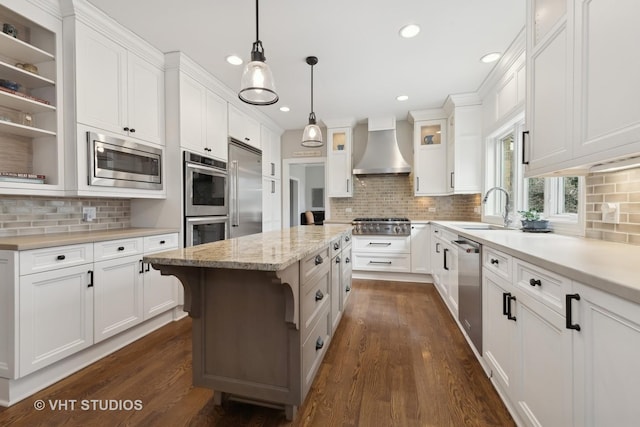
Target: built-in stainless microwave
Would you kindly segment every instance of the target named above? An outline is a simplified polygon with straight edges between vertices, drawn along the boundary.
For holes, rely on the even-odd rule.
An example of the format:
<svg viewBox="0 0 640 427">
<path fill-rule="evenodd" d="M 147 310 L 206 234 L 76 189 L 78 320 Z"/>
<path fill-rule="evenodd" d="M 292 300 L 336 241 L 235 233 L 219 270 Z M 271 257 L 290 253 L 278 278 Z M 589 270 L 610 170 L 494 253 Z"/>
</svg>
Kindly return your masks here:
<svg viewBox="0 0 640 427">
<path fill-rule="evenodd" d="M 162 150 L 147 145 L 112 137 L 92 132 L 87 132 L 88 152 L 88 184 L 95 186 L 120 187 L 141 189 L 162 190 L 163 186 L 162 175 Z"/>
</svg>

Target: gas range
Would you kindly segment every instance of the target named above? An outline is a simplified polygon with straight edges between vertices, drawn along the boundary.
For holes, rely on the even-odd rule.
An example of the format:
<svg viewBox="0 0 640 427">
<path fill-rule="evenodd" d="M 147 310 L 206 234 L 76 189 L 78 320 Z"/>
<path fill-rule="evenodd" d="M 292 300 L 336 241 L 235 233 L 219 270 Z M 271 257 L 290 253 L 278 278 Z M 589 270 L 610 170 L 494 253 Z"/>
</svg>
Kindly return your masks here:
<svg viewBox="0 0 640 427">
<path fill-rule="evenodd" d="M 410 220 L 407 218 L 355 218 L 352 222 L 354 235 L 388 235 L 407 236 L 411 234 Z"/>
</svg>

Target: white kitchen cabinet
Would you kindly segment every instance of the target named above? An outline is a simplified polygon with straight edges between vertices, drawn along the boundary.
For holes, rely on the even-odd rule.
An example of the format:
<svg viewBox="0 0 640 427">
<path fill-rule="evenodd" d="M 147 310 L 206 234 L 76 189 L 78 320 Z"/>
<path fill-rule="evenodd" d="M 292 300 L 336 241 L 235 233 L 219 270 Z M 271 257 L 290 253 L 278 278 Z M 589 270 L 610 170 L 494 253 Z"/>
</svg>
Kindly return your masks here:
<svg viewBox="0 0 640 427">
<path fill-rule="evenodd" d="M 94 297 L 92 263 L 21 276 L 19 288 L 19 378 L 49 365 L 90 346 L 93 344 L 93 298 Z"/>
<path fill-rule="evenodd" d="M 455 319 L 458 317 L 458 257 L 457 249 L 451 242 L 457 239 L 457 235 L 446 230 L 440 227 L 434 227 L 434 231 L 433 236 L 436 244 L 432 248 L 431 266 L 435 284 L 443 300 L 451 312 Z M 437 276 L 437 281 L 434 277 Z"/>
<path fill-rule="evenodd" d="M 263 177 L 262 200 L 263 211 L 262 214 L 262 232 L 276 230 L 282 228 L 281 212 L 282 200 L 281 180 Z"/>
<path fill-rule="evenodd" d="M 62 50 L 62 21 L 31 2 L 13 1 L 0 4 L 0 21 L 13 24 L 20 29 L 17 38 L 0 32 L 0 78 L 13 81 L 21 85 L 20 90 L 15 92 L 8 89 L 0 91 L 0 107 L 4 120 L 0 120 L 0 171 L 45 176 L 31 180 L 4 177 L 0 183 L 0 194 L 38 195 L 60 195 L 64 187 L 63 173 L 64 143 L 63 121 L 61 111 L 63 95 Z M 32 64 L 39 68 L 37 73 L 29 72 L 15 66 L 24 63 Z"/>
<path fill-rule="evenodd" d="M 431 228 L 429 224 L 411 224 L 411 241 L 410 245 L 411 257 L 411 273 L 431 274 L 431 253 Z"/>
<path fill-rule="evenodd" d="M 572 157 L 572 125 L 573 63 L 572 59 L 573 27 L 573 0 L 560 0 L 550 7 L 549 1 L 537 0 L 528 0 L 527 29 L 527 62 L 526 133 L 523 143 L 524 154 L 523 159 L 526 165 L 525 174 L 529 176 L 558 167 Z"/>
<path fill-rule="evenodd" d="M 164 144 L 164 71 L 129 50 L 124 46 L 81 22 L 75 22 L 75 57 L 76 113 L 78 122 L 117 134 L 158 144 Z"/>
<path fill-rule="evenodd" d="M 442 259 L 442 243 L 438 237 L 442 232 L 442 228 L 434 225 L 431 226 L 432 231 L 430 240 L 431 250 L 430 262 L 432 278 L 435 286 L 444 301 L 447 297 L 447 288 L 443 286 L 442 279 L 443 272 Z"/>
<path fill-rule="evenodd" d="M 143 265 L 140 254 L 96 262 L 94 266 L 94 339 L 96 343 L 115 335 L 141 322 L 144 316 L 143 309 Z"/>
<path fill-rule="evenodd" d="M 263 176 L 278 180 L 281 180 L 281 165 L 282 161 L 281 156 L 281 141 L 279 135 L 264 125 L 261 125 L 261 139 L 260 137 L 262 148 L 262 172 Z"/>
<path fill-rule="evenodd" d="M 572 291 L 580 297 L 579 301 L 572 300 L 572 317 L 568 323 L 580 325 L 580 331 L 571 331 L 573 336 L 573 379 L 575 425 L 588 427 L 603 426 L 628 426 L 637 425 L 640 414 L 640 408 L 635 398 L 638 381 L 640 377 L 640 366 L 637 359 L 640 352 L 640 305 L 574 281 Z"/>
<path fill-rule="evenodd" d="M 481 100 L 474 94 L 460 94 L 458 95 L 450 95 L 446 100 L 444 109 L 450 114 L 448 121 L 449 127 L 447 145 L 447 168 L 446 177 L 448 194 L 473 194 L 482 192 L 482 181 L 481 177 L 482 167 L 482 162 L 478 161 L 482 156 L 482 111 Z"/>
<path fill-rule="evenodd" d="M 159 270 L 154 269 L 148 264 L 144 262 L 143 269 L 143 319 L 146 320 L 177 306 L 181 289 L 181 285 L 176 277 L 171 275 L 167 276 L 162 276 Z M 145 237 L 143 244 L 144 255 L 148 255 L 159 252 L 179 248 L 179 237 L 178 233 L 172 233 L 163 235 L 149 236 Z"/>
<path fill-rule="evenodd" d="M 227 128 L 227 104 L 224 100 L 209 90 L 205 86 L 183 72 L 179 72 L 179 96 L 180 108 L 179 115 L 180 143 L 181 147 L 189 151 L 209 157 L 213 156 L 218 159 L 226 161 L 228 157 Z"/>
<path fill-rule="evenodd" d="M 418 121 L 414 122 L 414 196 L 440 195 L 447 194 L 448 190 L 447 173 L 447 120 L 432 120 Z"/>
<path fill-rule="evenodd" d="M 342 241 L 341 270 L 341 286 L 340 309 L 343 313 L 346 308 L 347 303 L 352 293 L 352 273 L 353 267 L 352 244 L 351 245 L 352 235 L 350 232 L 343 236 Z"/>
<path fill-rule="evenodd" d="M 408 273 L 411 271 L 410 236 L 396 236 L 358 235 L 352 237 L 352 246 L 353 270 L 366 271 L 393 272 L 404 272 Z"/>
<path fill-rule="evenodd" d="M 353 180 L 352 151 L 353 131 L 352 127 L 343 127 L 327 128 L 327 197 L 353 197 Z"/>
<path fill-rule="evenodd" d="M 259 149 L 262 149 L 260 137 L 260 123 L 229 103 L 228 106 L 228 132 L 230 137 Z"/>
</svg>

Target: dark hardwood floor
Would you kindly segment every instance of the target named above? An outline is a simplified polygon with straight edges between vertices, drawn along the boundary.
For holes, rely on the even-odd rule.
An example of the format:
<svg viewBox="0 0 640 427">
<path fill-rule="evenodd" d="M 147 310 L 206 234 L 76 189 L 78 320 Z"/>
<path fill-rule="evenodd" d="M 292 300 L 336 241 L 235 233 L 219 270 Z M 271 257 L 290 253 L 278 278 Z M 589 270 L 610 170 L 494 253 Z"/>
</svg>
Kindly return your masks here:
<svg viewBox="0 0 640 427">
<path fill-rule="evenodd" d="M 312 388 L 293 423 L 286 422 L 283 411 L 227 401 L 221 408 L 213 405 L 213 391 L 191 386 L 191 322 L 188 318 L 166 326 L 104 359 L 9 408 L 0 408 L 0 426 L 286 426 L 514 426 L 513 421 L 432 285 L 391 282 L 354 280 L 351 300 L 318 373 Z M 138 399 L 143 407 L 139 410 L 101 410 L 99 406 L 81 407 L 82 401 L 92 399 L 130 405 Z M 52 410 L 49 401 L 77 401 L 75 409 Z M 47 407 L 40 411 L 33 408 L 36 400 L 44 400 Z"/>
</svg>

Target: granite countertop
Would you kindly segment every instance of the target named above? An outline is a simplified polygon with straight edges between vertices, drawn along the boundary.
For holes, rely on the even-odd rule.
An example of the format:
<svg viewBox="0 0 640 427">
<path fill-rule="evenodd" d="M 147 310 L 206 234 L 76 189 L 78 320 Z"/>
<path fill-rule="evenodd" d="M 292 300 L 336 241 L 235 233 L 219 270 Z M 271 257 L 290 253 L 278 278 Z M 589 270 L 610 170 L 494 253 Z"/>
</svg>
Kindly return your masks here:
<svg viewBox="0 0 640 427">
<path fill-rule="evenodd" d="M 463 236 L 554 272 L 576 281 L 640 304 L 640 264 L 636 261 L 640 259 L 640 246 L 548 233 L 525 233 L 519 230 L 467 230 L 460 227 L 471 222 L 439 221 L 432 221 L 433 224 L 441 225 Z"/>
<path fill-rule="evenodd" d="M 350 224 L 331 224 L 320 226 L 298 226 L 287 229 L 266 232 L 180 249 L 144 256 L 144 262 L 159 265 L 190 266 L 213 268 L 245 269 L 249 270 L 276 271 L 282 270 L 318 250 L 352 228 Z"/>
<path fill-rule="evenodd" d="M 142 237 L 154 235 L 178 232 L 180 230 L 167 228 L 128 228 L 124 229 L 114 229 L 61 233 L 43 234 L 0 238 L 0 250 L 15 250 L 19 251 L 67 245 L 88 243 L 120 239 Z"/>
</svg>

